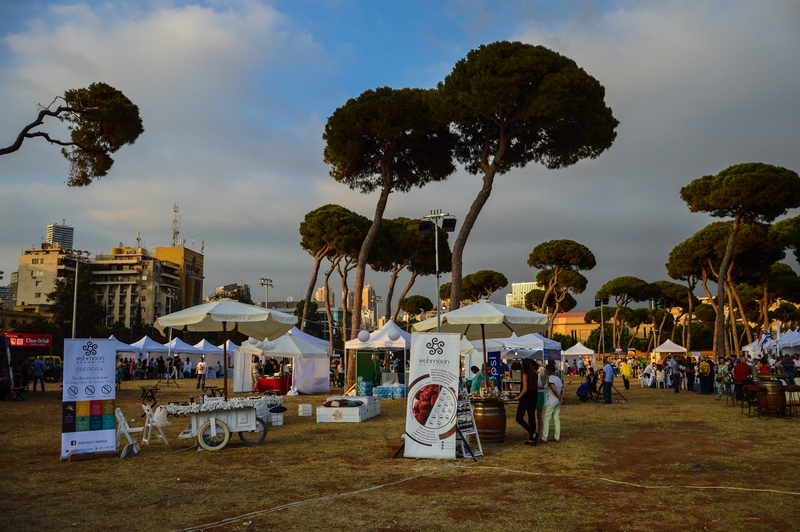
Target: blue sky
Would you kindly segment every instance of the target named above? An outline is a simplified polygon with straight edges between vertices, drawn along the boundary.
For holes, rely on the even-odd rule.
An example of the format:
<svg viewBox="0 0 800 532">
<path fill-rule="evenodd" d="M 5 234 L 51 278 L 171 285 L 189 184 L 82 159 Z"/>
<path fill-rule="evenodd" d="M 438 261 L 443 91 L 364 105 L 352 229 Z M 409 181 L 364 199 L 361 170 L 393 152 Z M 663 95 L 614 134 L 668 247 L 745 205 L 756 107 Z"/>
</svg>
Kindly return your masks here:
<svg viewBox="0 0 800 532">
<path fill-rule="evenodd" d="M 560 2 L 500 1 L 401 2 L 291 1 L 222 2 L 2 2 L 0 12 L 0 144 L 7 146 L 42 104 L 67 90 L 102 80 L 121 90 L 140 107 L 146 131 L 136 144 L 118 152 L 110 174 L 84 190 L 65 186 L 68 167 L 57 148 L 29 139 L 18 152 L 0 158 L 0 270 L 15 271 L 21 250 L 41 243 L 47 224 L 64 220 L 76 229 L 76 247 L 103 254 L 121 242 L 133 246 L 138 230 L 148 247 L 170 243 L 173 203 L 181 207 L 181 235 L 197 249 L 205 241 L 207 293 L 216 285 L 242 280 L 254 287 L 260 276 L 275 280 L 270 299 L 299 298 L 305 291 L 313 262 L 299 247 L 298 227 L 305 213 L 327 203 L 337 203 L 372 218 L 376 195 L 361 195 L 333 181 L 322 159 L 324 124 L 335 109 L 368 88 L 434 87 L 471 48 L 500 39 L 544 45 L 572 58 L 605 86 L 607 101 L 620 121 L 616 144 L 599 158 L 553 172 L 535 164 L 500 177 L 467 245 L 464 272 L 488 268 L 503 272 L 512 281 L 531 281 L 536 275 L 525 263 L 532 248 L 542 241 L 569 237 L 592 248 L 598 261 L 579 309 L 587 310 L 594 293 L 610 278 L 630 274 L 652 281 L 667 278 L 664 266 L 670 249 L 712 220 L 703 214 L 690 214 L 678 195 L 681 185 L 739 162 L 760 161 L 800 170 L 800 106 L 797 95 L 800 79 L 800 5 L 791 1 Z M 445 182 L 391 197 L 386 216 L 418 217 L 436 208 L 463 217 L 480 187 L 479 178 L 460 171 Z M 368 272 L 367 280 L 385 295 L 388 278 Z M 411 292 L 434 296 L 433 280 L 424 280 Z"/>
</svg>

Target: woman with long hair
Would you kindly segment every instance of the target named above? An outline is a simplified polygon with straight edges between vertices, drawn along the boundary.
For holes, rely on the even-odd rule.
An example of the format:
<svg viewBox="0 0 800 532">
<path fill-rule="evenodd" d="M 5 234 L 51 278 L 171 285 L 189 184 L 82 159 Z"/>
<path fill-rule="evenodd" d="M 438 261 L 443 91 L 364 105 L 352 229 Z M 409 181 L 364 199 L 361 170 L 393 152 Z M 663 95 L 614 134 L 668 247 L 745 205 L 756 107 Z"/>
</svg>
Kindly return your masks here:
<svg viewBox="0 0 800 532">
<path fill-rule="evenodd" d="M 532 445 L 536 445 L 538 437 L 536 430 L 536 408 L 538 396 L 538 377 L 531 359 L 524 359 L 522 363 L 522 386 L 520 392 L 515 399 L 518 401 L 518 408 L 516 416 L 516 421 L 525 429 L 528 434 L 528 439 L 525 444 Z M 525 420 L 526 413 L 528 418 L 527 423 Z"/>
</svg>

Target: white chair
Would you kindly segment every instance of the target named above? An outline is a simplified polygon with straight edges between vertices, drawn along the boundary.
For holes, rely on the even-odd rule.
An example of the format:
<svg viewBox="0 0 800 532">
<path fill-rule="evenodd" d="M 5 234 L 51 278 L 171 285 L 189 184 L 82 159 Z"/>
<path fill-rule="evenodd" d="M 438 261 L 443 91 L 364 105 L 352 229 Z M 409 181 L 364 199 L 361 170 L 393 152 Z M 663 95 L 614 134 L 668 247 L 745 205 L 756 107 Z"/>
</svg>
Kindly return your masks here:
<svg viewBox="0 0 800 532">
<path fill-rule="evenodd" d="M 645 374 L 644 373 L 640 373 L 638 378 L 640 385 L 641 388 L 645 388 L 649 387 L 649 376 L 645 376 Z"/>
<path fill-rule="evenodd" d="M 665 371 L 661 370 L 656 372 L 656 388 L 657 388 L 661 387 L 666 388 L 666 376 Z"/>
<path fill-rule="evenodd" d="M 142 404 L 142 406 L 146 416 L 146 420 L 143 433 L 142 443 L 145 443 L 149 445 L 153 432 L 155 432 L 158 441 L 167 445 L 168 443 L 167 439 L 162 429 L 172 424 L 166 421 L 166 410 L 161 405 L 155 414 L 149 405 Z"/>
<path fill-rule="evenodd" d="M 140 449 L 139 445 L 130 435 L 144 431 L 144 427 L 131 428 L 128 424 L 126 419 L 120 408 L 116 408 L 115 413 L 117 422 L 116 437 L 117 448 L 120 443 L 120 436 L 124 435 L 128 441 L 128 445 L 132 445 L 131 449 L 132 449 L 134 453 L 138 453 Z"/>
</svg>

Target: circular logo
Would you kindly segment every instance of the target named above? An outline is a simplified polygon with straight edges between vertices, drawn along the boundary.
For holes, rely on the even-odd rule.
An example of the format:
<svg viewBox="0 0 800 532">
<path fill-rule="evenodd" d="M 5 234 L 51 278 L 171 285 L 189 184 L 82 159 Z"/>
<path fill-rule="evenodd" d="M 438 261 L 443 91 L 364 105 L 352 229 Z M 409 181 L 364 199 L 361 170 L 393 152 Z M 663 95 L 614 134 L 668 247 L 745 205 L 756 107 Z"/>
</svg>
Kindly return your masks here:
<svg viewBox="0 0 800 532">
<path fill-rule="evenodd" d="M 94 395 L 95 391 L 95 387 L 90 385 L 85 388 L 85 391 L 87 395 Z"/>
<path fill-rule="evenodd" d="M 68 395 L 72 396 L 76 396 L 78 392 L 78 388 L 75 386 L 71 386 L 67 388 Z"/>
<path fill-rule="evenodd" d="M 98 344 L 95 344 L 90 341 L 88 341 L 82 348 L 86 356 L 96 355 L 97 353 Z"/>
<path fill-rule="evenodd" d="M 444 342 L 439 340 L 439 339 L 434 337 L 431 341 L 426 344 L 426 348 L 428 349 L 430 356 L 434 356 L 443 354 Z"/>
<path fill-rule="evenodd" d="M 107 395 L 111 393 L 112 391 L 112 387 L 109 385 L 103 385 L 102 388 L 102 393 Z"/>
</svg>

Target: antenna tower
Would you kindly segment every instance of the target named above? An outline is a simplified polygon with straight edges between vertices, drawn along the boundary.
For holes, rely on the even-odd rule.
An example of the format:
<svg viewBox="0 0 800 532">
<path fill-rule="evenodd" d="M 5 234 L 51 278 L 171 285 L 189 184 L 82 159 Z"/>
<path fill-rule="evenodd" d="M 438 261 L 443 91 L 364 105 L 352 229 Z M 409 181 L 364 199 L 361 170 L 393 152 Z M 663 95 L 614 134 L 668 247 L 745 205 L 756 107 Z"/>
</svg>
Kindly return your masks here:
<svg viewBox="0 0 800 532">
<path fill-rule="evenodd" d="M 181 247 L 181 240 L 179 236 L 180 220 L 179 209 L 177 204 L 174 204 L 173 212 L 172 235 L 172 241 L 171 243 L 172 247 Z"/>
</svg>

